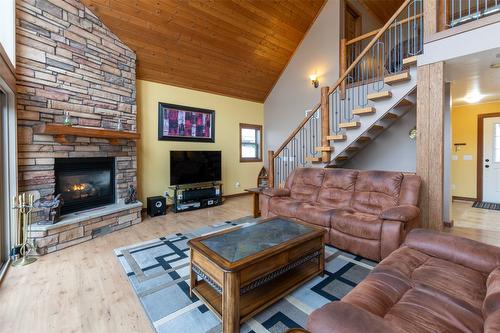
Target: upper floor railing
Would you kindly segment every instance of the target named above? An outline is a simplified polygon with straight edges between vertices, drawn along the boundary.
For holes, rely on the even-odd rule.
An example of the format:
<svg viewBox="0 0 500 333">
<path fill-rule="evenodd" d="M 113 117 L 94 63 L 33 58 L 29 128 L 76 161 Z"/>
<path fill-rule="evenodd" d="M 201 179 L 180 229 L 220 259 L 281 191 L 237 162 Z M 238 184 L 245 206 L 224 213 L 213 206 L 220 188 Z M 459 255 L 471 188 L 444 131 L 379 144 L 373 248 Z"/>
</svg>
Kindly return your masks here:
<svg viewBox="0 0 500 333">
<path fill-rule="evenodd" d="M 438 30 L 443 30 L 455 27 L 462 24 L 472 22 L 493 14 L 500 13 L 500 0 L 441 0 L 439 3 L 439 7 L 440 25 Z"/>
<path fill-rule="evenodd" d="M 384 79 L 386 75 L 398 74 L 406 70 L 403 59 L 420 54 L 423 48 L 423 0 L 406 0 L 386 24 L 380 29 L 372 33 L 367 37 L 353 41 L 348 45 L 355 45 L 359 42 L 359 51 L 349 55 L 352 59 L 348 60 L 348 52 L 341 46 L 341 57 L 346 58 L 344 63 L 341 67 L 341 76 L 333 86 L 321 88 L 321 100 L 309 113 L 276 151 L 269 151 L 268 155 L 269 169 L 269 184 L 273 187 L 283 186 L 288 175 L 297 167 L 303 167 L 313 162 L 329 163 L 331 156 L 330 142 L 343 136 L 347 127 L 352 125 L 356 125 L 358 116 L 353 113 L 355 109 L 365 107 L 368 103 L 368 94 L 383 90 L 385 86 Z"/>
</svg>

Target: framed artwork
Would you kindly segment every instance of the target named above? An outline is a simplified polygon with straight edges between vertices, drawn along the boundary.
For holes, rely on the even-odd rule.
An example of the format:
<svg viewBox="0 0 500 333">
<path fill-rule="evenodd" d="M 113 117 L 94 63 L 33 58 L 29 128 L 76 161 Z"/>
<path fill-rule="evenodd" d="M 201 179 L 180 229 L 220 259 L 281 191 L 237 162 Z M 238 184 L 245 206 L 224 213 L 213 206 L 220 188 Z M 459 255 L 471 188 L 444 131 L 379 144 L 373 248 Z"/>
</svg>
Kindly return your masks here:
<svg viewBox="0 0 500 333">
<path fill-rule="evenodd" d="M 215 111 L 213 110 L 190 107 L 186 106 L 163 103 L 160 102 L 158 109 L 158 140 L 202 142 L 215 142 Z"/>
</svg>

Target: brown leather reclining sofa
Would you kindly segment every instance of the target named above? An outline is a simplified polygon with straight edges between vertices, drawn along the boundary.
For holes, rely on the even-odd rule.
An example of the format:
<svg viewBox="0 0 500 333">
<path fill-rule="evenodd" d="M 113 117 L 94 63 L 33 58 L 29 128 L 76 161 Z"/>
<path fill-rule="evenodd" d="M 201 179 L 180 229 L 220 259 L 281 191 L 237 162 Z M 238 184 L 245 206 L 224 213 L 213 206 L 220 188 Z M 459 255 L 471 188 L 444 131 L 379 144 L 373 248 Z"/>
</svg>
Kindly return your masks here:
<svg viewBox="0 0 500 333">
<path fill-rule="evenodd" d="M 366 258 L 378 261 L 384 258 L 399 247 L 409 230 L 418 225 L 420 211 L 417 207 L 421 180 L 419 176 L 387 171 L 363 171 L 344 169 L 300 168 L 293 171 L 287 179 L 284 188 L 264 190 L 259 199 L 262 217 L 266 217 L 280 215 L 324 227 L 327 231 L 324 241 L 331 245 Z"/>
<path fill-rule="evenodd" d="M 409 332 L 413 333 L 458 332 L 475 332 L 500 333 L 500 248 L 447 234 L 416 228 L 409 233 L 403 246 L 386 258 L 356 287 L 340 301 L 327 304 L 310 315 L 308 321 L 308 330 L 313 333 L 355 333 L 359 332 L 382 333 Z"/>
</svg>

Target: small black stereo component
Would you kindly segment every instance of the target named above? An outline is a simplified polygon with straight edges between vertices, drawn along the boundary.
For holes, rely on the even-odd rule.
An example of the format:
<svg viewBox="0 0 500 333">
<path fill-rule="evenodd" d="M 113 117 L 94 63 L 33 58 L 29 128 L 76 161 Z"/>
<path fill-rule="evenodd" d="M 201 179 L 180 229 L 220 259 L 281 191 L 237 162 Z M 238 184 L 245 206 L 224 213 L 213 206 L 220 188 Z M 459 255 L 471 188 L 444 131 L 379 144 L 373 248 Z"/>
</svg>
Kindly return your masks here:
<svg viewBox="0 0 500 333">
<path fill-rule="evenodd" d="M 211 187 L 209 188 L 190 189 L 183 192 L 183 200 L 187 201 L 194 200 L 199 200 L 214 197 L 216 194 L 216 189 L 215 187 Z"/>
<path fill-rule="evenodd" d="M 153 217 L 166 214 L 166 198 L 162 196 L 155 196 L 153 197 L 148 197 L 147 200 L 147 214 L 152 217 Z"/>
<path fill-rule="evenodd" d="M 214 197 L 212 198 L 202 199 L 201 202 L 201 207 L 208 207 L 215 206 L 220 204 L 220 198 L 216 197 Z"/>
</svg>

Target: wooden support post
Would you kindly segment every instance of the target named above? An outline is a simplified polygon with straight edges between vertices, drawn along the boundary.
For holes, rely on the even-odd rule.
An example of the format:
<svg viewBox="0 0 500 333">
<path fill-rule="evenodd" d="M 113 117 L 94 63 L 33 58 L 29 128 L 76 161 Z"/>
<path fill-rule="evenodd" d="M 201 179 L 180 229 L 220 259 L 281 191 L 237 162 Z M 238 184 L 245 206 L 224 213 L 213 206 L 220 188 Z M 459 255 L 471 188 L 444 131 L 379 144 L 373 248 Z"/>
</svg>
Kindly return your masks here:
<svg viewBox="0 0 500 333">
<path fill-rule="evenodd" d="M 438 21 L 438 1 L 423 1 L 424 27 L 424 43 L 430 39 L 437 31 Z"/>
<path fill-rule="evenodd" d="M 329 105 L 329 87 L 327 86 L 321 88 L 321 146 L 323 147 L 330 146 L 329 140 L 327 138 L 330 134 L 330 128 Z M 322 151 L 322 163 L 326 163 L 330 162 L 331 155 L 331 151 Z"/>
<path fill-rule="evenodd" d="M 450 5 L 449 0 L 443 0 L 438 3 L 438 4 L 437 25 L 437 32 L 443 31 L 443 30 L 447 29 L 448 20 L 450 17 Z"/>
<path fill-rule="evenodd" d="M 346 40 L 347 39 L 343 38 L 340 41 L 340 75 L 344 74 L 346 71 L 348 67 L 347 60 L 347 47 Z M 341 91 L 340 97 L 341 99 L 345 99 L 346 93 L 346 80 L 342 80 L 340 87 Z"/>
<path fill-rule="evenodd" d="M 270 188 L 274 188 L 274 174 L 275 176 L 274 167 L 274 151 L 270 150 L 268 152 L 268 161 L 269 165 L 268 172 L 268 185 Z"/>
<path fill-rule="evenodd" d="M 418 67 L 417 75 L 418 79 L 417 87 L 418 91 L 417 100 L 417 163 L 416 170 L 422 181 L 420 206 L 421 210 L 422 227 L 432 229 L 441 230 L 443 226 L 443 215 L 444 203 L 443 199 L 444 183 L 444 111 L 445 103 L 444 62 L 431 64 Z"/>
</svg>

